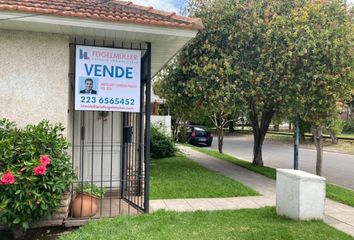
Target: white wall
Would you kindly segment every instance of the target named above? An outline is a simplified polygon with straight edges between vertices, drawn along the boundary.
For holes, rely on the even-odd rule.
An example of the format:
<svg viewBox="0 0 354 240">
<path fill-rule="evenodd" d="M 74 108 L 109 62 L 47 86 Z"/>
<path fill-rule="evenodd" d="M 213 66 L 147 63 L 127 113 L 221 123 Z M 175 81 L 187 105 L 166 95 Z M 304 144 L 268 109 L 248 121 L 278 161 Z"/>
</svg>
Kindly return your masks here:
<svg viewBox="0 0 354 240">
<path fill-rule="evenodd" d="M 167 116 L 151 115 L 151 124 L 160 128 L 163 129 L 163 130 L 166 134 L 170 136 L 172 135 L 171 122 L 171 116 Z"/>
<path fill-rule="evenodd" d="M 67 128 L 68 120 L 69 92 L 69 41 L 68 37 L 62 35 L 39 33 L 16 31 L 0 30 L 0 118 L 6 118 L 16 121 L 19 126 L 23 126 L 30 123 L 36 123 L 44 119 L 48 119 L 52 122 L 61 122 Z"/>
</svg>

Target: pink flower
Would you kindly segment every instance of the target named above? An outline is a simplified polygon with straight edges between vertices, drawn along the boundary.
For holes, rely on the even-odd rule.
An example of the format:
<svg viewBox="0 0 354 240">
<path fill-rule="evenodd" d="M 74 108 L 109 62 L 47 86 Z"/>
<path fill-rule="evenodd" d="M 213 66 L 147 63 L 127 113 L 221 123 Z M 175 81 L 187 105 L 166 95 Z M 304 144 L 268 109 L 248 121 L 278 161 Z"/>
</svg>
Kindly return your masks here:
<svg viewBox="0 0 354 240">
<path fill-rule="evenodd" d="M 13 174 L 9 171 L 8 171 L 4 173 L 1 180 L 2 184 L 7 185 L 14 184 L 15 182 L 15 178 Z"/>
<path fill-rule="evenodd" d="M 40 157 L 41 165 L 46 166 L 51 163 L 51 160 L 48 155 L 43 155 L 41 156 Z"/>
<path fill-rule="evenodd" d="M 33 170 L 35 174 L 39 176 L 45 174 L 47 169 L 46 166 L 42 165 L 39 166 L 34 168 L 34 170 Z"/>
</svg>

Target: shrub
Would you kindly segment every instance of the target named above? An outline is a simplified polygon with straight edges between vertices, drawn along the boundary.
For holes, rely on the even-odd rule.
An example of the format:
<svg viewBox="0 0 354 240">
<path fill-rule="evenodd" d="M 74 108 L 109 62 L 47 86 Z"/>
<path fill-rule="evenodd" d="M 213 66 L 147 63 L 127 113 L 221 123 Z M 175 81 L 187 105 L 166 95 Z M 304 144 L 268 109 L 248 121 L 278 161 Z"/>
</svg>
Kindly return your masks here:
<svg viewBox="0 0 354 240">
<path fill-rule="evenodd" d="M 101 198 L 105 195 L 106 191 L 104 188 L 101 188 L 97 186 L 94 184 L 84 183 L 86 184 L 79 184 L 76 189 L 76 192 L 79 193 L 84 194 L 95 197 L 100 199 Z"/>
<path fill-rule="evenodd" d="M 181 125 L 177 135 L 177 141 L 182 143 L 186 143 L 188 142 L 188 138 L 187 127 L 184 123 L 183 125 Z"/>
<path fill-rule="evenodd" d="M 151 148 L 151 157 L 155 159 L 160 158 L 170 157 L 175 155 L 176 151 L 176 148 L 171 138 L 163 133 L 163 132 L 154 126 L 151 126 L 151 136 L 150 140 Z"/>
<path fill-rule="evenodd" d="M 14 123 L 4 119 L 0 121 L 0 223 L 10 227 L 17 226 L 27 229 L 29 225 L 45 216 L 52 215 L 60 205 L 63 195 L 69 188 L 72 181 L 73 174 L 70 158 L 67 152 L 68 144 L 64 137 L 62 136 L 63 126 L 59 124 L 53 125 L 47 121 L 43 121 L 36 125 L 29 125 L 22 129 L 18 129 Z"/>
<path fill-rule="evenodd" d="M 354 119 L 353 119 L 346 121 L 343 128 L 343 133 L 354 133 Z"/>
</svg>

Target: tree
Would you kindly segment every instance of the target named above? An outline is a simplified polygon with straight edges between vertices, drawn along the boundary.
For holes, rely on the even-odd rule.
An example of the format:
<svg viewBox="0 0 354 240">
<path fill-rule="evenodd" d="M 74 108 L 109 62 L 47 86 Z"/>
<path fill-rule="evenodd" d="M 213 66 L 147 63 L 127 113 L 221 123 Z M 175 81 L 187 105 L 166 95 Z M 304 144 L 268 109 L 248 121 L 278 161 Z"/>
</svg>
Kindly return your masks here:
<svg viewBox="0 0 354 240">
<path fill-rule="evenodd" d="M 212 11 L 216 11 L 219 13 L 218 17 L 223 19 L 222 24 L 215 25 L 214 29 L 224 32 L 223 36 L 217 40 L 221 43 L 225 58 L 229 59 L 229 63 L 232 67 L 231 79 L 237 90 L 237 97 L 246 108 L 252 127 L 254 139 L 253 156 L 253 164 L 263 166 L 262 151 L 262 146 L 268 129 L 275 112 L 280 116 L 288 113 L 294 92 L 299 91 L 292 83 L 292 59 L 291 55 L 294 43 L 287 41 L 287 31 L 283 32 L 274 22 L 280 16 L 287 18 L 291 18 L 292 11 L 302 6 L 302 1 L 292 1 L 288 0 L 282 1 L 251 0 L 247 1 L 225 0 L 213 1 Z M 216 21 L 213 17 L 212 21 Z"/>
<path fill-rule="evenodd" d="M 330 135 L 331 139 L 331 143 L 333 144 L 337 144 L 338 142 L 337 134 L 341 133 L 343 130 L 344 125 L 344 121 L 341 118 L 340 114 L 339 113 L 336 119 L 335 116 L 332 120 L 327 123 L 326 128 Z"/>
<path fill-rule="evenodd" d="M 338 116 L 343 105 L 350 97 L 354 82 L 352 76 L 353 55 L 351 43 L 353 38 L 352 25 L 350 17 L 347 13 L 345 4 L 342 1 L 335 0 L 331 1 L 310 1 L 293 13 L 293 19 L 278 19 L 282 26 L 292 29 L 292 32 L 287 36 L 295 42 L 293 54 L 294 60 L 293 64 L 294 84 L 298 84 L 300 89 L 298 97 L 295 102 L 294 106 L 304 119 L 311 123 L 314 138 L 317 151 L 316 172 L 318 175 L 322 175 L 323 141 L 322 133 L 323 128 L 333 123 Z"/>
<path fill-rule="evenodd" d="M 231 83 L 231 79 L 232 67 L 227 56 L 226 57 L 223 50 L 223 39 L 228 36 L 223 30 L 223 28 L 217 28 L 226 24 L 225 19 L 221 17 L 219 9 L 213 11 L 210 7 L 212 2 L 206 1 L 198 1 L 194 2 L 190 2 L 190 13 L 202 18 L 205 29 L 192 41 L 188 45 L 176 58 L 166 74 L 160 78 L 158 85 L 162 86 L 159 95 L 171 102 L 176 96 L 186 102 L 188 102 L 188 106 L 181 104 L 185 112 L 189 112 L 189 115 L 201 115 L 208 116 L 216 128 L 218 135 L 218 148 L 220 153 L 222 153 L 223 143 L 224 128 L 230 121 L 234 121 L 228 117 L 234 115 L 237 109 L 236 100 L 236 90 L 235 85 Z"/>
<path fill-rule="evenodd" d="M 193 16 L 202 18 L 205 28 L 183 51 L 176 62 L 175 69 L 180 74 L 173 74 L 174 82 L 169 77 L 169 83 L 172 88 L 176 85 L 184 87 L 178 89 L 178 94 L 195 103 L 195 107 L 201 109 L 215 121 L 216 125 L 221 126 L 230 106 L 240 106 L 244 107 L 251 122 L 254 137 L 253 158 L 253 164 L 263 166 L 262 147 L 266 133 L 274 115 L 282 116 L 294 115 L 301 112 L 303 119 L 309 121 L 314 125 L 318 125 L 316 119 L 324 117 L 327 121 L 332 117 L 321 112 L 332 112 L 336 103 L 346 96 L 346 92 L 343 87 L 348 87 L 346 73 L 348 69 L 341 60 L 350 54 L 348 47 L 348 34 L 352 32 L 348 27 L 344 5 L 337 1 L 273 0 L 219 0 L 209 1 L 205 4 L 200 0 L 191 2 L 193 7 L 190 12 Z M 313 100 L 318 100 L 319 107 L 315 104 L 314 111 L 309 109 Z M 323 23 L 314 20 L 309 21 L 307 14 L 312 14 L 312 19 L 320 19 Z M 328 7 L 338 9 L 331 12 L 321 11 Z M 330 84 L 321 84 L 321 80 L 329 79 Z M 329 24 L 332 20 L 339 24 Z M 318 11 L 309 11 L 312 7 Z M 333 44 L 337 47 L 329 49 Z M 349 64 L 353 63 L 349 56 Z M 343 21 L 344 27 L 340 25 Z"/>
<path fill-rule="evenodd" d="M 154 92 L 159 96 L 165 99 L 167 104 L 171 110 L 171 114 L 173 118 L 172 129 L 172 136 L 174 140 L 177 140 L 177 135 L 179 131 L 181 124 L 188 120 L 192 113 L 192 112 L 187 110 L 190 106 L 190 102 L 184 98 L 183 99 L 181 93 L 185 92 L 184 91 L 184 85 L 178 82 L 175 84 L 171 85 L 170 79 L 178 81 L 180 74 L 178 70 L 174 67 L 174 62 L 165 67 L 164 71 L 160 72 L 153 86 L 154 88 Z"/>
<path fill-rule="evenodd" d="M 227 74 L 221 66 L 224 63 L 214 63 L 208 60 L 206 65 L 199 64 L 205 60 L 195 56 L 193 51 L 185 50 L 176 58 L 176 62 L 167 69 L 162 77 L 161 75 L 155 85 L 156 93 L 167 100 L 176 115 L 184 116 L 184 119 L 201 119 L 207 116 L 216 128 L 218 135 L 218 148 L 220 153 L 222 153 L 223 143 L 223 129 L 229 121 L 233 121 L 229 117 L 236 109 L 235 102 L 235 89 L 229 89 L 232 85 L 227 83 Z M 201 37 L 194 42 L 190 43 L 190 46 L 193 50 L 197 46 L 205 47 L 198 40 L 203 38 Z M 214 59 L 218 58 L 215 55 Z"/>
<path fill-rule="evenodd" d="M 222 15 L 225 21 L 233 24 L 218 25 L 218 29 L 224 27 L 223 31 L 229 34 L 223 45 L 226 50 L 224 55 L 228 57 L 233 68 L 232 74 L 240 98 L 248 107 L 248 114 L 252 124 L 254 139 L 254 154 L 253 165 L 263 165 L 262 156 L 262 145 L 270 123 L 274 115 L 284 115 L 300 113 L 303 118 L 315 126 L 314 131 L 318 153 L 317 162 L 317 174 L 321 172 L 322 146 L 320 129 L 331 121 L 337 114 L 337 104 L 347 99 L 354 83 L 351 70 L 353 59 L 351 42 L 352 38 L 352 27 L 350 18 L 347 13 L 345 4 L 340 0 L 326 1 L 256 1 L 216 0 L 213 9 L 223 8 Z"/>
</svg>

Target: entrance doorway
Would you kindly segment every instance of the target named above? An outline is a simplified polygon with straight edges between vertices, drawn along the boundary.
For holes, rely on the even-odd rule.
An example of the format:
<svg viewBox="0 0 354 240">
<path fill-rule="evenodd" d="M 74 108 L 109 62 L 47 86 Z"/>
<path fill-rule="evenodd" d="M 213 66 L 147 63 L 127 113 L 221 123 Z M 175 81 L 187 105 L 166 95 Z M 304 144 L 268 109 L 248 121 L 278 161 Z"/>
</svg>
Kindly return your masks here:
<svg viewBox="0 0 354 240">
<path fill-rule="evenodd" d="M 81 111 L 75 113 L 75 122 L 76 136 L 80 136 L 79 141 L 80 148 L 75 150 L 75 159 L 77 159 L 75 168 L 80 181 L 92 183 L 100 187 L 101 186 L 108 188 L 112 187 L 116 189 L 120 187 L 121 171 L 121 157 L 122 129 L 122 113 L 118 112 L 105 112 Z"/>
<path fill-rule="evenodd" d="M 124 214 L 133 214 L 141 212 L 148 212 L 149 200 L 148 192 L 149 188 L 149 169 L 148 165 L 150 157 L 149 153 L 150 105 L 151 77 L 150 73 L 151 63 L 151 53 L 150 44 L 138 44 L 139 48 L 133 48 L 136 50 L 140 49 L 142 54 L 141 67 L 140 112 L 92 111 L 75 111 L 75 73 L 71 73 L 72 79 L 71 87 L 72 91 L 72 154 L 73 168 L 77 176 L 77 180 L 73 183 L 72 190 L 72 195 L 75 199 L 75 188 L 87 184 L 96 186 L 106 191 L 104 198 L 100 199 L 97 213 L 92 218 L 107 217 Z M 75 54 L 76 45 L 89 45 L 86 40 L 79 42 L 76 40 L 71 44 L 72 64 L 72 70 L 75 59 Z M 124 48 L 125 44 L 116 47 L 113 41 L 109 48 Z M 101 45 L 95 40 L 93 46 L 105 47 L 104 40 Z M 132 49 L 134 44 L 129 44 Z M 69 214 L 68 222 L 71 219 Z"/>
</svg>

